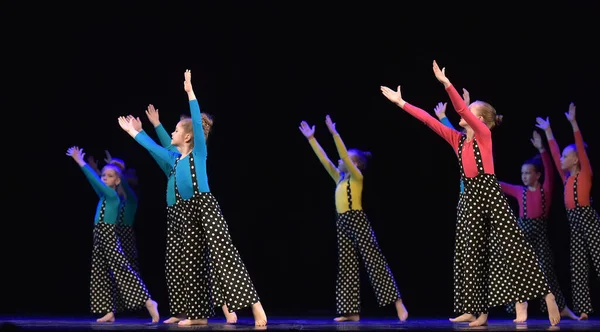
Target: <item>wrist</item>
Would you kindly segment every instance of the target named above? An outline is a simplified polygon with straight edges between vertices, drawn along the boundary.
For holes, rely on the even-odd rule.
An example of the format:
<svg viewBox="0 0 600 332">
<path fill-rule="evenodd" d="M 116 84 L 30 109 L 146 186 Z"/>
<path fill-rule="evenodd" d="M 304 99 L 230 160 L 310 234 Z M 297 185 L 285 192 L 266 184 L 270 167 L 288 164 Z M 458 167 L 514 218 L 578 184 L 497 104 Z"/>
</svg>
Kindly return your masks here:
<svg viewBox="0 0 600 332">
<path fill-rule="evenodd" d="M 453 85 L 451 83 L 449 80 L 441 83 L 444 85 L 444 88 L 447 88 Z"/>
<path fill-rule="evenodd" d="M 538 151 L 541 153 L 545 152 L 545 148 L 541 147 L 543 148 L 539 148 Z"/>
<path fill-rule="evenodd" d="M 398 107 L 403 108 L 406 103 L 403 99 L 398 102 L 396 104 Z"/>
<path fill-rule="evenodd" d="M 156 122 L 152 122 L 153 127 L 155 128 L 161 125 L 160 121 Z"/>
</svg>

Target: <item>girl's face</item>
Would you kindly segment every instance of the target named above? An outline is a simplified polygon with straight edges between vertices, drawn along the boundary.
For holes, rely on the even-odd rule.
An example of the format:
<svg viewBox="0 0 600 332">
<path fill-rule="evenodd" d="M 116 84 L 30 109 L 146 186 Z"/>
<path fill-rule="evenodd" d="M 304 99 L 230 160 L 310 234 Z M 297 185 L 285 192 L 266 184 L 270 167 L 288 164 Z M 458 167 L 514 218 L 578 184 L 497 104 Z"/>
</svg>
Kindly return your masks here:
<svg viewBox="0 0 600 332">
<path fill-rule="evenodd" d="M 482 121 L 483 121 L 483 117 L 480 116 L 476 103 L 471 103 L 473 104 L 469 105 L 469 111 Z M 458 125 L 464 128 L 469 127 L 468 123 L 461 117 Z"/>
<path fill-rule="evenodd" d="M 569 146 L 568 146 L 563 150 L 562 155 L 560 160 L 561 162 L 561 166 L 562 170 L 569 170 L 576 166 L 579 162 L 578 157 L 576 151 L 573 147 Z"/>
<path fill-rule="evenodd" d="M 541 176 L 541 173 L 536 171 L 536 169 L 534 165 L 529 164 L 525 164 L 523 165 L 522 166 L 521 173 L 522 181 L 525 186 L 534 186 L 538 183 Z"/>
<path fill-rule="evenodd" d="M 101 179 L 108 187 L 115 188 L 120 184 L 121 180 L 119 176 L 116 171 L 112 168 L 110 167 L 104 167 L 102 171 L 101 178 Z"/>
<path fill-rule="evenodd" d="M 188 135 L 185 131 L 183 127 L 181 120 L 176 126 L 175 130 L 172 134 L 172 138 L 171 143 L 174 146 L 179 146 L 183 145 L 186 141 Z"/>
</svg>

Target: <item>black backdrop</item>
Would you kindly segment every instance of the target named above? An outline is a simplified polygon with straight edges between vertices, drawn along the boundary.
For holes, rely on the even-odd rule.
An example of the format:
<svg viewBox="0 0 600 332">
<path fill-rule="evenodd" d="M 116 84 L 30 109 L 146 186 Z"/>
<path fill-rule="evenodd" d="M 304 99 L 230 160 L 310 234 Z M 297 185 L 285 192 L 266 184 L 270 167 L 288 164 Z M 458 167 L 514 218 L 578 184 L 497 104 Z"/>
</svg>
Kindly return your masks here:
<svg viewBox="0 0 600 332">
<path fill-rule="evenodd" d="M 435 58 L 458 89 L 467 88 L 473 98 L 489 101 L 506 119 L 496 132 L 494 148 L 496 172 L 503 181 L 520 183 L 520 164 L 536 152 L 529 142 L 537 115 L 549 116 L 561 147 L 574 141 L 564 114 L 570 101 L 576 102 L 581 130 L 589 146 L 593 165 L 600 165 L 597 151 L 600 141 L 595 133 L 599 71 L 593 54 L 598 30 L 591 16 L 598 8 L 547 7 L 526 13 L 505 7 L 463 7 L 384 3 L 367 5 L 253 4 L 205 2 L 157 7 L 135 5 L 7 6 L 6 85 L 4 98 L 11 131 L 4 158 L 10 190 L 6 195 L 2 227 L 3 280 L 1 285 L 0 313 L 72 315 L 87 314 L 92 219 L 97 199 L 74 162 L 63 154 L 70 145 L 78 145 L 100 160 L 105 148 L 138 171 L 140 204 L 136 225 L 143 275 L 163 314 L 167 315 L 163 262 L 165 231 L 165 178 L 146 151 L 118 128 L 116 116 L 131 114 L 142 117 L 147 132 L 154 135 L 143 111 L 150 102 L 159 108 L 162 122 L 170 133 L 181 114 L 189 113 L 182 82 L 184 69 L 192 69 L 194 88 L 203 111 L 214 115 L 215 123 L 209 142 L 208 180 L 230 226 L 230 232 L 254 280 L 268 315 L 333 314 L 336 259 L 333 192 L 335 188 L 297 128 L 301 119 L 317 126 L 316 136 L 334 161 L 338 158 L 323 119 L 330 113 L 347 146 L 372 150 L 374 157 L 366 178 L 364 203 L 382 248 L 394 272 L 411 315 L 451 315 L 454 228 L 459 179 L 457 161 L 450 147 L 429 129 L 387 101 L 379 92 L 379 85 L 401 86 L 406 100 L 432 112 L 436 102 L 449 100 L 432 73 L 431 62 Z M 568 234 L 558 177 L 550 226 L 560 280 L 569 295 Z M 393 315 L 393 308 L 377 309 L 367 279 L 363 277 L 364 311 L 369 314 Z M 450 106 L 447 114 L 455 125 L 458 118 Z"/>
</svg>

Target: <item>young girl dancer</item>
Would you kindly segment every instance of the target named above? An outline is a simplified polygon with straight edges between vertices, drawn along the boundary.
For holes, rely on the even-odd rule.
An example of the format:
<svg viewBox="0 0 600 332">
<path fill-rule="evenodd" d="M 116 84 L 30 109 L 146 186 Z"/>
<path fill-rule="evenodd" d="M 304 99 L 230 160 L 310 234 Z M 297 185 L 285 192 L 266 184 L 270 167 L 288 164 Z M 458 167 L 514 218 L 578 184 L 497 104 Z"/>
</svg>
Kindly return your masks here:
<svg viewBox="0 0 600 332">
<path fill-rule="evenodd" d="M 567 306 L 554 270 L 554 260 L 547 234 L 547 223 L 551 205 L 554 181 L 552 173 L 548 172 L 552 166 L 551 156 L 544 148 L 541 137 L 538 132 L 534 131 L 531 141 L 533 145 L 539 152 L 542 162 L 537 157 L 525 161 L 521 168 L 521 177 L 524 185 L 516 185 L 500 182 L 502 191 L 507 195 L 517 199 L 519 206 L 519 216 L 517 222 L 529 244 L 533 247 L 549 285 L 551 291 L 555 298 L 562 317 L 577 318 Z M 516 303 L 516 318 L 513 322 L 525 322 L 527 318 L 527 302 Z M 546 302 L 540 301 L 541 312 L 547 311 Z M 508 312 L 515 312 L 515 303 L 507 306 Z M 540 182 L 543 173 L 547 174 L 541 186 Z"/>
<path fill-rule="evenodd" d="M 591 206 L 592 168 L 588 158 L 585 145 L 575 117 L 576 111 L 575 105 L 571 103 L 566 117 L 571 124 L 573 130 L 575 142 L 564 149 L 561 156 L 559 147 L 553 135 L 548 119 L 537 118 L 537 126 L 545 131 L 549 144 L 554 163 L 564 183 L 564 198 L 570 229 L 570 247 L 571 275 L 573 298 L 573 310 L 580 315 L 579 320 L 588 319 L 588 314 L 593 311 L 589 287 L 589 267 L 588 256 L 590 256 L 597 274 L 600 275 L 600 219 L 597 213 Z"/>
<path fill-rule="evenodd" d="M 97 322 L 114 322 L 116 312 L 124 308 L 117 307 L 118 297 L 122 299 L 126 309 L 138 309 L 145 305 L 152 318 L 152 322 L 158 322 L 159 318 L 156 302 L 152 300 L 143 282 L 137 272 L 133 270 L 124 254 L 116 234 L 115 225 L 119 217 L 121 201 L 116 191 L 121 182 L 121 171 L 119 167 L 109 164 L 103 168 L 101 178 L 93 170 L 84 160 L 85 152 L 77 147 L 72 147 L 67 150 L 67 155 L 72 157 L 78 164 L 100 199 L 98 203 L 95 219 L 91 282 L 90 292 L 92 313 L 104 314 Z"/>
<path fill-rule="evenodd" d="M 141 135 L 125 117 L 119 117 L 119 125 L 139 143 L 158 157 L 164 162 L 169 162 L 172 167 L 167 186 L 168 214 L 168 231 L 166 264 L 168 288 L 173 316 L 166 323 L 177 322 L 181 325 L 207 324 L 207 318 L 214 316 L 214 304 L 226 305 L 229 310 L 234 311 L 251 305 L 256 326 L 266 326 L 267 319 L 252 282 L 237 250 L 231 240 L 227 226 L 216 200 L 209 190 L 206 168 L 206 136 L 209 130 L 204 130 L 204 124 L 210 127 L 202 115 L 191 84 L 191 73 L 188 69 L 184 75 L 184 88 L 188 95 L 192 118 L 183 118 L 177 125 L 172 135 L 172 143 L 180 152 L 172 152 L 156 144 L 146 135 Z M 181 315 L 186 315 L 182 321 Z"/>
<path fill-rule="evenodd" d="M 347 151 L 343 142 L 329 116 L 326 116 L 326 124 L 334 139 L 340 159 L 337 167 L 332 163 L 314 137 L 315 128 L 308 125 L 305 121 L 301 122 L 299 129 L 308 140 L 315 153 L 336 184 L 335 201 L 338 216 L 336 221 L 338 250 L 338 270 L 336 286 L 336 308 L 339 315 L 334 321 L 359 321 L 360 303 L 359 279 L 360 275 L 359 266 L 361 259 L 365 266 L 379 305 L 382 306 L 395 303 L 398 316 L 401 321 L 405 321 L 408 315 L 392 273 L 379 247 L 373 231 L 366 215 L 362 208 L 363 171 L 366 167 L 369 153 L 354 149 Z"/>
<path fill-rule="evenodd" d="M 470 321 L 470 326 L 481 326 L 487 324 L 488 308 L 514 302 L 522 302 L 530 299 L 544 296 L 548 306 L 550 322 L 555 326 L 560 320 L 560 314 L 553 295 L 550 291 L 535 254 L 516 224 L 516 219 L 510 208 L 494 174 L 491 131 L 501 120 L 492 106 L 484 102 L 475 101 L 468 107 L 434 60 L 433 70 L 436 77 L 445 87 L 456 111 L 462 116 L 459 125 L 465 129 L 464 134 L 445 126 L 423 110 L 403 101 L 399 85 L 396 92 L 382 85 L 381 91 L 388 99 L 427 125 L 450 144 L 457 153 L 462 180 L 465 186 L 465 192 L 459 207 L 457 225 L 464 225 L 464 229 L 458 226 L 456 231 L 465 233 L 456 237 L 464 240 L 456 243 L 454 268 L 455 280 L 454 310 L 462 314 L 455 321 Z M 475 315 L 479 315 L 476 320 L 472 321 Z"/>
</svg>

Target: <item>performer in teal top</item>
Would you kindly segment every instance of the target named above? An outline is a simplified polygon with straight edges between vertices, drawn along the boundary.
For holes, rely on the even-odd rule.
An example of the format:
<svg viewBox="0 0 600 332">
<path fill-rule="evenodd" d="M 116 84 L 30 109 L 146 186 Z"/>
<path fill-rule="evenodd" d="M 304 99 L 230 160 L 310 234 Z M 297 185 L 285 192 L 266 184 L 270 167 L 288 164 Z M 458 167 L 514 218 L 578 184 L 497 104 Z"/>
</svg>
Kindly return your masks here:
<svg viewBox="0 0 600 332">
<path fill-rule="evenodd" d="M 93 233 L 94 237 L 90 292 L 92 313 L 105 315 L 96 321 L 101 322 L 111 322 L 115 320 L 115 313 L 124 309 L 133 310 L 146 306 L 152 318 L 152 322 L 158 322 L 159 316 L 156 302 L 152 300 L 140 276 L 131 266 L 123 251 L 117 236 L 116 225 L 121 215 L 122 207 L 121 199 L 116 191 L 122 182 L 122 173 L 120 168 L 113 164 L 108 164 L 102 169 L 100 177 L 84 160 L 85 153 L 79 147 L 72 147 L 67 150 L 67 155 L 73 158 L 78 164 L 100 199 L 98 203 L 94 220 L 95 224 Z"/>
</svg>

